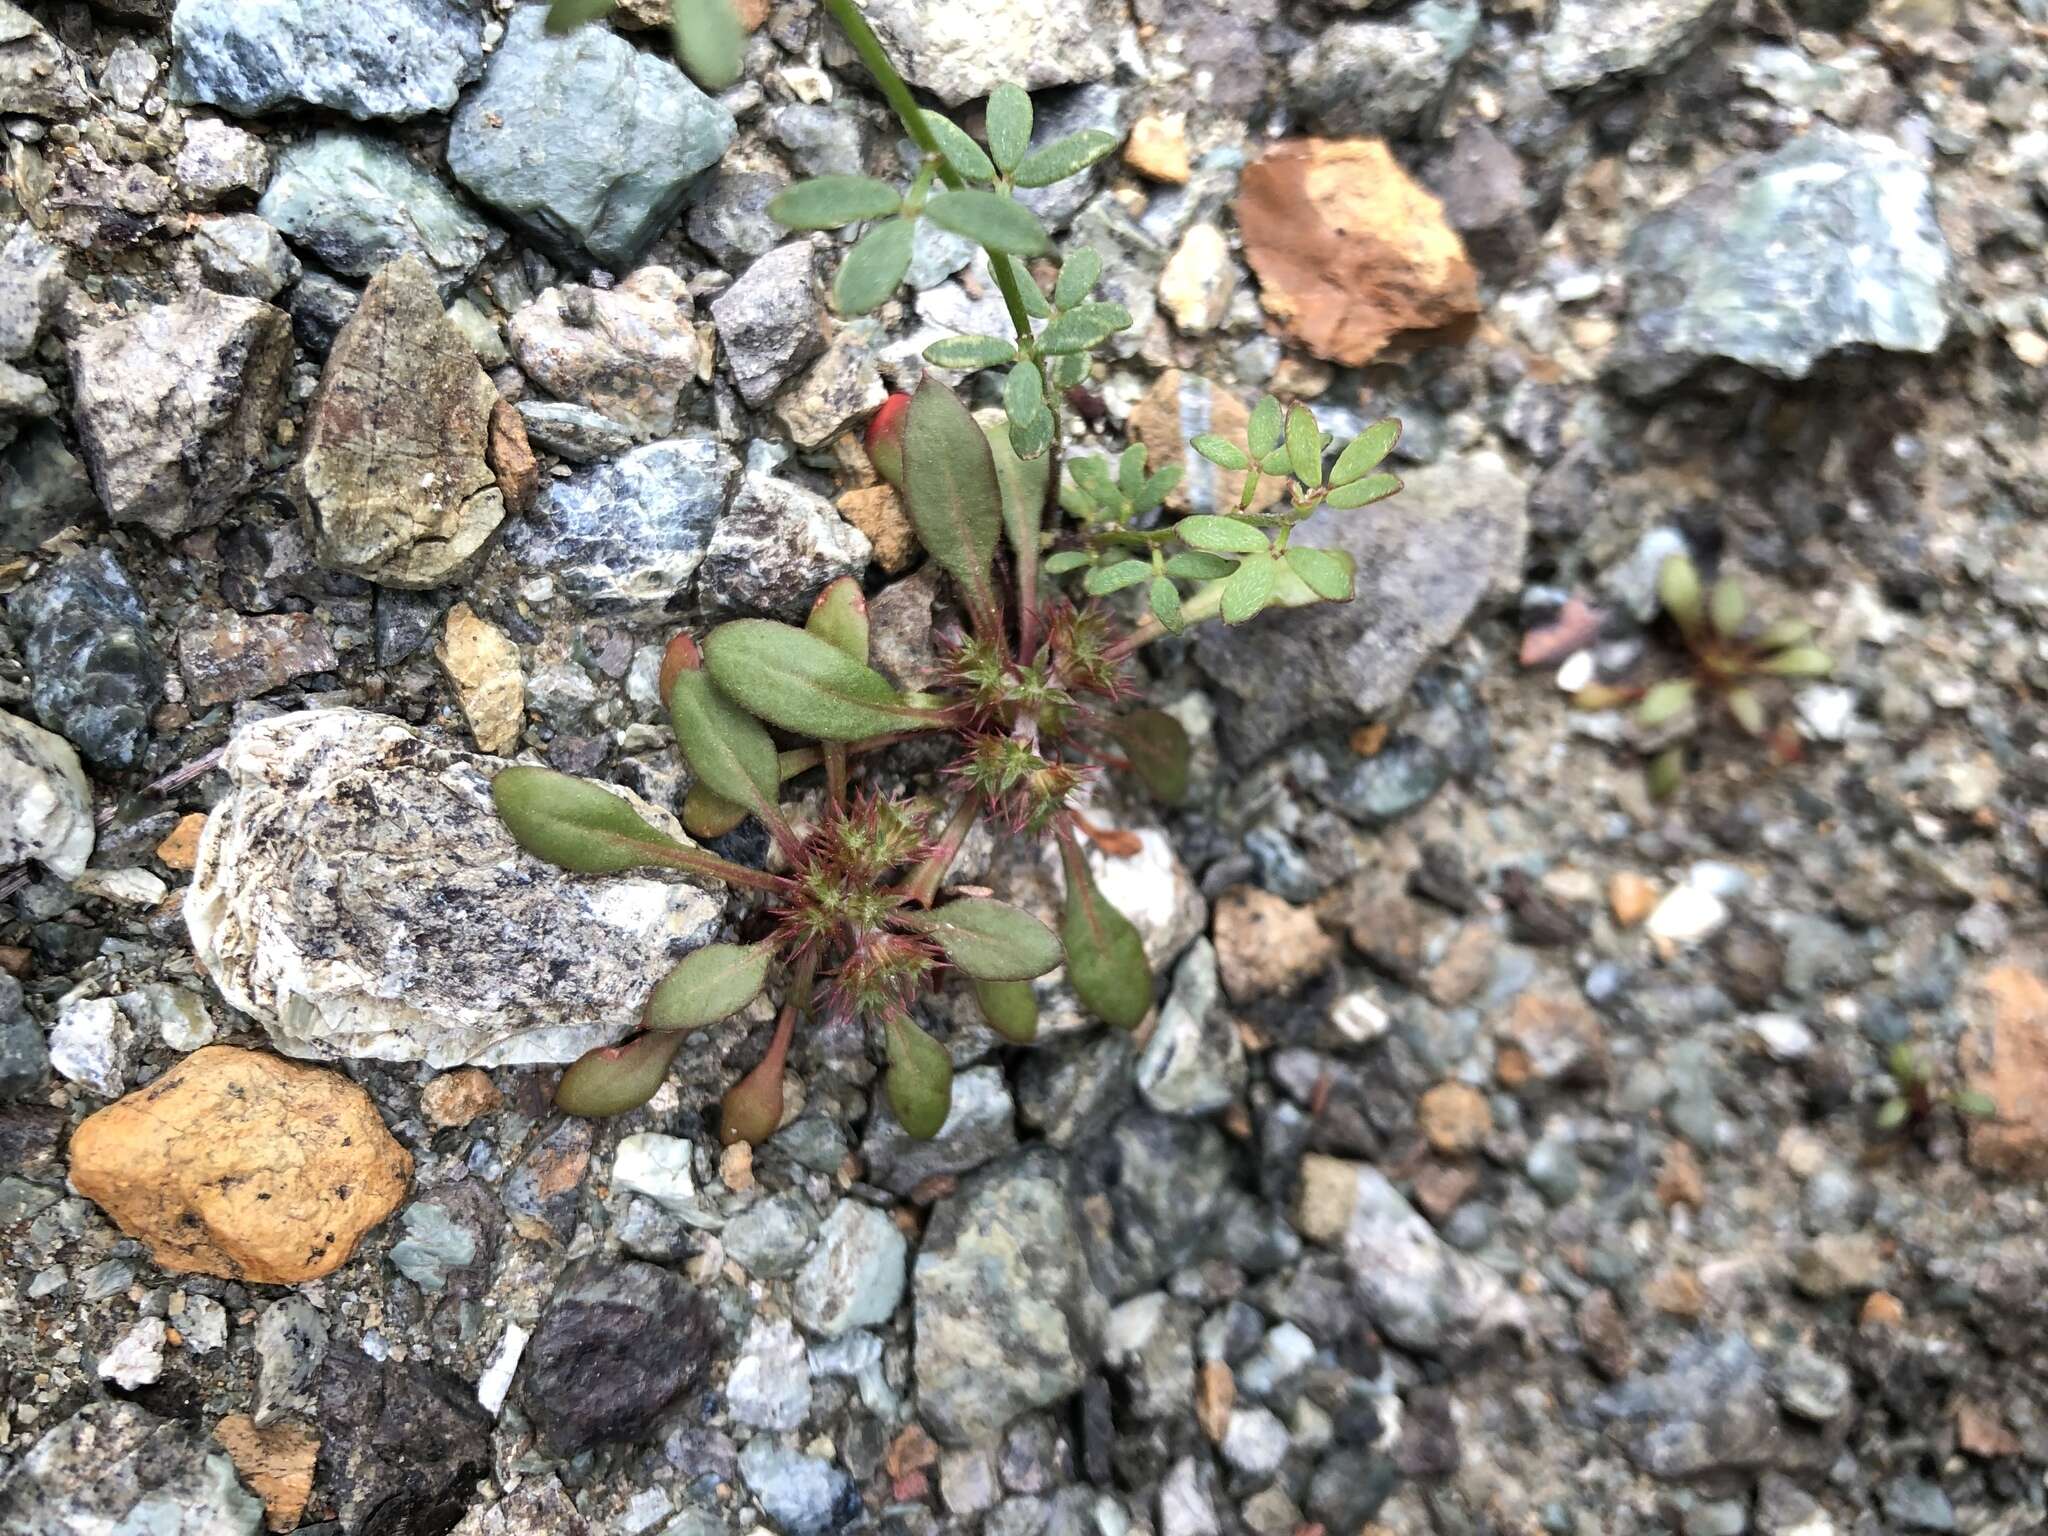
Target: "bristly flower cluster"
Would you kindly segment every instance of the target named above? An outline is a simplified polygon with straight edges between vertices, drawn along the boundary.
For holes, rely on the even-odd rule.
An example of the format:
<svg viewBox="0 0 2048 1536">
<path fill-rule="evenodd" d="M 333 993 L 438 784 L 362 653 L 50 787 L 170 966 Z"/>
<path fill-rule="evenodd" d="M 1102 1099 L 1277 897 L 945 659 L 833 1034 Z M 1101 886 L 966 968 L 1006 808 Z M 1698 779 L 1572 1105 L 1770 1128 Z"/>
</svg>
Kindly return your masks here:
<svg viewBox="0 0 2048 1536">
<path fill-rule="evenodd" d="M 589 1054 L 564 1074 L 556 1102 L 571 1113 L 612 1115 L 647 1102 L 688 1034 L 750 1007 L 780 972 L 782 1001 L 768 1052 L 723 1098 L 722 1135 L 752 1142 L 774 1133 L 783 1115 L 783 1074 L 796 1021 L 816 1005 L 869 1023 L 886 1061 L 884 1093 L 911 1135 L 935 1135 L 950 1112 L 951 1058 L 913 1017 L 927 991 L 955 971 L 969 982 L 986 1023 L 1007 1041 L 1030 1043 L 1038 1030 L 1034 980 L 1061 966 L 1079 1002 L 1112 1027 L 1136 1028 L 1153 1006 L 1154 981 L 1139 933 L 1099 890 L 1082 844 L 1126 850 L 1136 839 L 1090 825 L 1074 802 L 1104 768 L 1129 772 L 1168 804 L 1188 793 L 1188 740 L 1161 710 L 1126 710 L 1134 650 L 1210 616 L 1239 624 L 1267 609 L 1352 598 L 1350 557 L 1297 542 L 1299 527 L 1320 510 L 1366 507 L 1400 488 L 1379 466 L 1399 434 L 1391 421 L 1373 427 L 1338 452 L 1305 409 L 1262 402 L 1242 446 L 1205 436 L 1193 447 L 1245 481 L 1240 505 L 1227 515 L 1167 516 L 1181 467 L 1148 470 L 1142 447 L 1109 460 L 1065 453 L 1061 403 L 1094 370 L 1094 352 L 1132 321 L 1123 305 L 1096 296 L 1103 263 L 1090 249 L 1061 254 L 1019 193 L 1077 176 L 1117 148 L 1117 136 L 1094 129 L 1036 144 L 1030 96 L 1006 84 L 987 102 L 985 143 L 916 101 L 852 0 L 820 0 L 895 111 L 915 151 L 907 188 L 866 176 L 824 176 L 790 186 L 769 209 L 789 229 L 855 232 L 834 284 L 834 305 L 846 316 L 877 310 L 901 290 L 920 223 L 981 246 L 1015 336 L 954 336 L 928 347 L 923 384 L 878 410 L 864 436 L 876 473 L 899 493 L 920 546 L 947 579 L 966 624 L 923 691 L 905 691 L 871 666 L 866 598 L 851 577 L 827 586 L 803 626 L 745 618 L 671 641 L 659 683 L 691 779 L 680 817 L 693 837 L 715 839 L 752 817 L 770 834 L 770 868 L 740 866 L 661 831 L 608 788 L 537 767 L 510 767 L 493 782 L 494 801 L 515 838 L 532 853 L 579 873 L 666 866 L 758 894 L 773 925 L 767 939 L 699 948 L 652 988 L 636 1038 Z M 1065 882 L 1056 930 L 1020 908 L 946 883 L 967 836 L 983 817 L 1056 846 Z M 953 737 L 943 809 L 881 793 L 854 778 L 894 743 L 937 734 Z M 737 48 L 714 58 L 729 0 L 678 0 L 676 42 L 698 78 L 739 67 Z M 979 420 L 936 375 L 1000 368 L 1002 409 Z M 781 804 L 783 784 L 820 775 L 823 807 L 803 826 Z M 557 0 L 549 24 L 564 27 L 605 14 L 613 0 Z M 1142 585 L 1144 604 L 1130 624 L 1118 594 Z"/>
</svg>

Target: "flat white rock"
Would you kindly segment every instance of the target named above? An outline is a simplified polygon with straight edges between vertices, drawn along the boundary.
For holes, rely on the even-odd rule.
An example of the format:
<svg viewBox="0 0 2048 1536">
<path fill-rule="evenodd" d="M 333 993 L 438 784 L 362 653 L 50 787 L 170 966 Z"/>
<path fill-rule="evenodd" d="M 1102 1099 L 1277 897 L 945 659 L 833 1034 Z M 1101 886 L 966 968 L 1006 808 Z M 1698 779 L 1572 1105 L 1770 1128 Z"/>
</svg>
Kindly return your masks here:
<svg viewBox="0 0 2048 1536">
<path fill-rule="evenodd" d="M 195 953 L 229 1004 L 259 1020 L 281 1052 L 301 1058 L 424 1061 L 435 1067 L 565 1062 L 631 1032 L 652 982 L 719 931 L 723 896 L 675 878 L 571 876 L 521 852 L 496 816 L 488 788 L 503 761 L 436 745 L 394 718 L 333 708 L 250 723 L 232 736 L 222 762 L 230 787 L 209 818 L 184 909 Z M 626 793 L 639 815 L 686 842 L 673 817 Z"/>
</svg>

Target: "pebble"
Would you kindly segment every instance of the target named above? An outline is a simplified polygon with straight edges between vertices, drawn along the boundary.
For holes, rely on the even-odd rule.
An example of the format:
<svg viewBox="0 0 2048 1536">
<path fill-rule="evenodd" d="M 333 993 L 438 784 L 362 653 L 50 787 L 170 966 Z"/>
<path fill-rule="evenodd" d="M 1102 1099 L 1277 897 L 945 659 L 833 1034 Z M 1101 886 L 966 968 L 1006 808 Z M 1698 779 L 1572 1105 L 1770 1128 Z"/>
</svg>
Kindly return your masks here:
<svg viewBox="0 0 2048 1536">
<path fill-rule="evenodd" d="M 125 1390 L 131 1390 L 157 1382 L 162 1374 L 168 1326 L 161 1318 L 149 1317 L 136 1323 L 99 1359 L 98 1370 L 100 1377 Z"/>
<path fill-rule="evenodd" d="M 851 1199 L 839 1201 L 818 1231 L 816 1247 L 796 1279 L 791 1298 L 796 1319 L 808 1333 L 834 1339 L 854 1329 L 884 1326 L 893 1314 L 905 1287 L 907 1244 L 903 1234 L 884 1212 Z"/>
<path fill-rule="evenodd" d="M 1693 884 L 1683 884 L 1673 888 L 1659 901 L 1647 920 L 1646 931 L 1656 938 L 1683 945 L 1697 944 L 1710 937 L 1725 925 L 1730 915 L 1727 904 L 1709 889 Z"/>
<path fill-rule="evenodd" d="M 287 104 L 332 109 L 358 119 L 405 118 L 451 110 L 461 87 L 476 78 L 482 67 L 484 17 L 454 0 L 398 0 L 390 5 L 363 0 L 287 0 L 252 11 L 232 0 L 178 0 L 172 21 L 173 94 L 182 101 L 218 105 L 242 116 L 255 116 Z"/>
<path fill-rule="evenodd" d="M 76 753 L 66 740 L 14 715 L 0 712 L 0 868 L 35 859 L 57 880 L 75 881 L 84 871 L 96 840 L 91 790 Z"/>
<path fill-rule="evenodd" d="M 525 376 L 557 400 L 579 404 L 626 428 L 640 441 L 671 436 L 696 390 L 700 356 L 691 292 L 680 274 L 667 266 L 639 267 L 610 289 L 572 285 L 550 288 L 512 315 L 507 328 L 510 348 Z"/>
<path fill-rule="evenodd" d="M 799 1427 L 810 1413 L 812 1395 L 810 1367 L 804 1345 L 788 1319 L 756 1317 L 749 1327 L 724 1389 L 729 1412 L 740 1422 L 765 1430 L 790 1430 Z"/>
<path fill-rule="evenodd" d="M 410 255 L 424 262 L 444 296 L 456 290 L 503 238 L 429 173 L 384 139 L 327 129 L 294 143 L 279 156 L 275 172 L 256 209 L 263 218 L 334 273 L 366 278 L 396 259 Z"/>
</svg>

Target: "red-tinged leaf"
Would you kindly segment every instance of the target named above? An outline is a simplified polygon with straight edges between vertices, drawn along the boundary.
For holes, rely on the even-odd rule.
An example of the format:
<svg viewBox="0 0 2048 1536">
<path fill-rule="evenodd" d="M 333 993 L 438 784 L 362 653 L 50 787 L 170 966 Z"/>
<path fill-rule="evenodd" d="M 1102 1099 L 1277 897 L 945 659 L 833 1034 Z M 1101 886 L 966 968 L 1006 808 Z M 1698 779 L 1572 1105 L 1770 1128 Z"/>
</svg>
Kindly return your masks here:
<svg viewBox="0 0 2048 1536">
<path fill-rule="evenodd" d="M 746 1006 L 763 990 L 774 954 L 773 946 L 766 942 L 748 946 L 719 943 L 707 945 L 686 956 L 652 991 L 643 1017 L 644 1028 L 655 1031 L 692 1031 L 725 1019 Z"/>
<path fill-rule="evenodd" d="M 885 1043 L 888 1061 L 884 1086 L 891 1107 L 905 1131 L 914 1139 L 929 1140 L 940 1132 L 950 1112 L 953 1069 L 947 1052 L 906 1017 L 898 1014 L 885 1020 Z"/>
<path fill-rule="evenodd" d="M 827 585 L 816 600 L 805 626 L 809 632 L 826 640 L 854 661 L 864 665 L 869 661 L 870 633 L 868 607 L 859 582 L 851 576 L 842 576 Z"/>
<path fill-rule="evenodd" d="M 642 819 L 623 798 L 597 783 L 539 767 L 515 766 L 501 771 L 492 782 L 492 798 L 502 820 L 522 848 L 547 862 L 576 873 L 616 873 L 672 861 L 669 857 L 683 846 Z"/>
<path fill-rule="evenodd" d="M 994 635 L 999 612 L 990 569 L 1003 527 L 1003 493 L 987 438 L 958 396 L 928 375 L 914 396 L 907 415 L 903 442 L 906 510 L 922 546 L 954 580 L 984 637 Z"/>
<path fill-rule="evenodd" d="M 1188 793 L 1190 746 L 1185 730 L 1174 717 L 1158 709 L 1141 710 L 1114 720 L 1110 730 L 1122 746 L 1133 770 L 1155 798 L 1171 806 L 1179 806 Z"/>
<path fill-rule="evenodd" d="M 598 1118 L 625 1113 L 645 1105 L 658 1090 L 677 1051 L 687 1037 L 680 1033 L 647 1033 L 616 1047 L 604 1047 L 588 1052 L 569 1068 L 559 1083 L 555 1095 L 556 1107 L 571 1115 Z"/>
<path fill-rule="evenodd" d="M 972 985 L 976 1000 L 985 1021 L 993 1031 L 1012 1044 L 1024 1045 L 1033 1043 L 1038 1035 L 1039 1012 L 1034 988 L 1027 982 L 974 981 Z"/>
<path fill-rule="evenodd" d="M 1058 939 L 1046 925 L 1020 908 L 990 899 L 955 900 L 933 910 L 900 913 L 896 921 L 937 943 L 952 965 L 974 979 L 985 981 L 1026 981 L 1055 969 L 1063 958 Z"/>
</svg>

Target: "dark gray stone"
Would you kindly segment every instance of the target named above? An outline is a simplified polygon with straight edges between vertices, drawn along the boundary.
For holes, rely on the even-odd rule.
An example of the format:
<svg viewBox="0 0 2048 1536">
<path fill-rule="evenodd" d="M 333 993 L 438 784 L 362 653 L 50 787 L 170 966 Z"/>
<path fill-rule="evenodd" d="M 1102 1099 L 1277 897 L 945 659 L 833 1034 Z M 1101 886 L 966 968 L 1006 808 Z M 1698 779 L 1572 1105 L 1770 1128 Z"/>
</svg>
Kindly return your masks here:
<svg viewBox="0 0 2048 1536">
<path fill-rule="evenodd" d="M 638 1438 L 672 1399 L 704 1377 L 716 1347 L 716 1316 L 708 1302 L 675 1273 L 638 1261 L 611 1262 L 592 1258 L 574 1264 L 561 1276 L 525 1355 L 520 1385 L 521 1400 L 553 1455 L 566 1456 L 600 1443 Z"/>
<path fill-rule="evenodd" d="M 1113 1301 L 1147 1289 L 1206 1250 L 1215 1233 L 1232 1176 L 1232 1156 L 1226 1137 L 1213 1124 L 1141 1111 L 1124 1114 L 1108 1132 L 1075 1150 L 1073 1175 L 1077 1197 L 1089 1216 L 1083 1240 L 1096 1280 Z"/>
<path fill-rule="evenodd" d="M 871 1115 L 862 1151 L 869 1181 L 896 1194 L 907 1195 L 932 1176 L 964 1174 L 1017 1147 L 1015 1110 L 1001 1069 L 983 1066 L 959 1074 L 954 1078 L 951 1108 L 938 1135 L 923 1141 L 908 1136 L 893 1115 Z"/>
<path fill-rule="evenodd" d="M 210 103 L 247 117 L 287 104 L 329 108 L 358 119 L 407 118 L 452 110 L 461 86 L 476 78 L 482 67 L 484 9 L 470 0 L 278 0 L 255 6 L 241 0 L 179 0 L 172 17 L 173 95 L 181 101 Z"/>
<path fill-rule="evenodd" d="M 477 1404 L 473 1386 L 420 1360 L 379 1364 L 350 1346 L 330 1354 L 319 1389 L 317 1420 L 323 1430 L 315 1481 L 333 1505 L 343 1531 L 370 1536 L 451 1530 L 475 1500 L 476 1483 L 490 1473 L 491 1417 Z"/>
<path fill-rule="evenodd" d="M 74 552 L 49 566 L 9 601 L 7 611 L 32 679 L 30 703 L 38 719 L 59 730 L 90 763 L 105 769 L 129 769 L 141 761 L 148 740 L 150 717 L 164 696 L 165 664 L 152 639 L 142 601 L 112 551 L 103 547 Z"/>
<path fill-rule="evenodd" d="M 815 279 L 815 248 L 812 240 L 796 240 L 759 258 L 708 307 L 722 345 L 725 366 L 748 405 L 761 406 L 806 363 L 823 350 L 819 299 Z"/>
<path fill-rule="evenodd" d="M 48 1074 L 49 1060 L 43 1029 L 23 1007 L 21 986 L 11 975 L 0 975 L 0 1100 L 17 1098 L 32 1092 L 42 1084 Z"/>
</svg>

